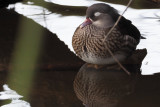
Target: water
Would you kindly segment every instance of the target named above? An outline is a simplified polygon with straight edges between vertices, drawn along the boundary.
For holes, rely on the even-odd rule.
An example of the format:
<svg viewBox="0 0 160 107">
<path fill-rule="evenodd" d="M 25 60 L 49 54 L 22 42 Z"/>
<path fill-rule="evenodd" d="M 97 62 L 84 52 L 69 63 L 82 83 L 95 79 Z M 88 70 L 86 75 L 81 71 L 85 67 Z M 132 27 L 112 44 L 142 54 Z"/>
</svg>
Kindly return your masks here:
<svg viewBox="0 0 160 107">
<path fill-rule="evenodd" d="M 77 74 L 74 81 L 74 89 L 77 96 L 79 100 L 81 100 L 86 107 L 149 107 L 153 106 L 154 107 L 158 107 L 160 104 L 157 99 L 159 99 L 160 95 L 156 95 L 160 92 L 159 90 L 160 86 L 154 82 L 160 82 L 159 79 L 160 79 L 159 75 L 151 76 L 143 76 L 138 74 L 139 70 L 137 65 L 126 66 L 129 71 L 132 72 L 132 70 L 137 72 L 138 73 L 134 73 L 130 76 L 126 75 L 126 73 L 122 70 L 118 69 L 118 66 L 102 66 L 98 68 L 97 69 L 94 65 L 88 64 L 84 64 L 81 68 Z"/>
<path fill-rule="evenodd" d="M 102 2 L 103 1 L 87 0 L 80 0 L 76 2 L 74 2 L 71 0 L 60 0 L 62 1 L 56 0 L 46 0 L 46 2 L 52 3 L 53 9 L 43 7 L 43 4 L 41 7 L 37 2 L 31 3 L 32 2 L 22 3 L 18 3 L 14 5 L 10 6 L 10 8 L 14 7 L 16 12 L 34 20 L 37 23 L 46 28 L 50 31 L 57 34 L 58 38 L 62 41 L 68 46 L 71 51 L 73 51 L 72 45 L 71 44 L 72 36 L 74 32 L 78 25 L 79 25 L 85 20 L 85 16 L 83 12 L 83 14 L 74 15 L 70 9 L 70 7 L 76 8 L 82 6 L 82 9 L 96 3 Z M 156 44 L 160 43 L 159 31 L 160 27 L 160 9 L 139 9 L 129 8 L 125 14 L 123 15 L 127 18 L 131 20 L 134 25 L 138 28 L 143 36 L 147 38 L 148 39 L 142 40 L 138 46 L 139 49 L 145 48 L 148 50 L 148 54 L 144 61 L 143 62 L 142 68 L 143 70 L 142 74 L 146 75 L 147 74 L 152 74 L 160 71 L 160 64 L 155 61 L 160 60 L 158 56 L 160 55 L 160 46 Z M 122 5 L 107 3 L 109 4 L 115 8 L 121 13 L 124 11 L 125 7 L 126 6 Z M 63 12 L 65 13 L 65 11 L 70 15 L 63 15 L 62 11 L 56 10 L 58 11 L 52 12 L 55 9 L 54 6 L 58 5 L 58 8 L 65 8 Z"/>
<path fill-rule="evenodd" d="M 34 81 L 32 81 L 33 86 L 31 91 L 29 103 L 34 107 L 83 107 L 83 103 L 87 107 L 93 106 L 100 107 L 106 107 L 107 104 L 110 107 L 160 107 L 159 101 L 160 87 L 159 88 L 160 76 L 158 73 L 160 72 L 160 63 L 157 62 L 160 60 L 160 39 L 159 35 L 160 23 L 160 8 L 152 8 L 151 4 L 149 9 L 147 9 L 147 5 L 137 9 L 133 4 L 132 8 L 129 8 L 124 15 L 126 18 L 130 19 L 135 26 L 139 29 L 142 35 L 148 39 L 142 39 L 138 47 L 140 49 L 146 48 L 148 52 L 147 55 L 143 61 L 141 68 L 139 66 L 128 68 L 138 72 L 132 76 L 128 76 L 123 72 L 117 70 L 116 67 L 101 68 L 95 69 L 94 65 L 88 65 L 86 64 L 81 67 L 77 73 L 75 70 L 63 71 L 58 71 L 36 72 L 36 75 Z M 51 32 L 56 34 L 60 40 L 64 42 L 73 53 L 73 49 L 71 43 L 72 37 L 75 30 L 85 19 L 85 11 L 87 7 L 95 3 L 104 3 L 104 1 L 90 0 L 81 0 L 77 1 L 71 0 L 47 0 L 43 1 L 38 1 L 22 2 L 10 5 L 7 10 L 14 9 L 16 13 L 23 15 L 23 16 L 33 20 L 45 29 L 47 29 Z M 125 8 L 125 6 L 121 4 L 116 4 L 108 3 L 119 11 L 121 14 Z M 6 81 L 7 75 L 0 72 L 2 78 L 0 84 L 1 87 Z M 75 88 L 77 83 L 73 82 L 78 80 L 80 88 Z M 25 89 L 22 84 L 18 84 L 21 90 Z M 84 96 L 83 93 L 79 94 L 84 91 L 89 96 Z M 142 75 L 140 75 L 140 69 L 142 69 Z M 94 90 L 101 90 L 98 93 Z M 74 90 L 72 89 L 74 84 Z M 113 69 L 108 69 L 109 68 L 115 68 Z M 95 101 L 94 103 L 93 98 Z"/>
</svg>

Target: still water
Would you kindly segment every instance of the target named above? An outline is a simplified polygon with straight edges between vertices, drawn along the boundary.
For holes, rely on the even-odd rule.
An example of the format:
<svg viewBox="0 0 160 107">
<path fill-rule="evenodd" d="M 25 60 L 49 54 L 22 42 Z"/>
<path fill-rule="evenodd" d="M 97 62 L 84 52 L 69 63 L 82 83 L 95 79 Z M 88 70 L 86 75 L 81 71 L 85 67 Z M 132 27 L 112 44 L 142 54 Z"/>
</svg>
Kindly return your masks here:
<svg viewBox="0 0 160 107">
<path fill-rule="evenodd" d="M 145 50 L 141 50 L 143 54 L 136 54 L 135 60 L 136 59 L 140 61 L 138 65 L 126 65 L 128 71 L 133 72 L 131 76 L 126 75 L 125 72 L 120 69 L 119 66 L 97 66 L 90 64 L 84 64 L 77 72 L 73 71 L 57 71 L 37 72 L 33 82 L 32 80 L 32 87 L 29 100 L 27 100 L 31 105 L 33 107 L 94 107 L 159 107 L 160 105 L 159 98 L 160 100 L 160 73 L 160 62 L 159 64 L 160 56 L 160 39 L 159 35 L 160 25 L 160 10 L 158 7 L 150 6 L 150 9 L 147 8 L 148 5 L 136 8 L 133 4 L 132 8 L 129 8 L 124 15 L 126 18 L 130 19 L 135 26 L 139 29 L 141 33 L 146 39 L 141 40 L 140 44 L 138 45 L 138 49 L 147 48 L 147 54 Z M 71 44 L 72 36 L 77 26 L 81 24 L 85 19 L 85 11 L 87 7 L 95 3 L 104 3 L 103 0 L 100 1 L 96 0 L 44 0 L 36 1 L 29 1 L 17 3 L 9 6 L 7 9 L 14 9 L 18 13 L 28 18 L 33 20 L 40 25 L 47 29 L 51 32 L 56 34 L 60 40 L 64 42 L 73 53 L 73 50 Z M 117 4 L 109 3 L 105 2 L 110 5 L 117 9 L 121 14 L 125 8 L 125 6 L 121 4 Z M 1 80 L 0 85 L 3 85 L 5 82 L 8 74 L 5 72 L 0 72 L 0 76 Z M 22 84 L 18 85 L 21 86 L 21 90 L 25 89 Z M 142 67 L 140 63 L 143 59 Z"/>
<path fill-rule="evenodd" d="M 36 2 L 31 2 L 19 3 L 12 5 L 11 5 L 7 8 L 14 8 L 16 12 L 25 16 L 33 20 L 37 23 L 46 28 L 50 31 L 57 34 L 58 38 L 62 41 L 68 46 L 71 51 L 73 51 L 72 45 L 71 44 L 72 36 L 74 32 L 78 25 L 80 25 L 85 19 L 85 8 L 95 3 L 105 3 L 101 1 L 89 0 L 81 0 L 74 2 L 76 1 L 70 0 L 46 0 L 46 3 L 42 5 L 42 4 L 35 1 Z M 143 36 L 147 38 L 148 39 L 141 40 L 140 44 L 138 45 L 138 49 L 142 49 L 145 48 L 148 50 L 148 54 L 144 60 L 143 62 L 142 69 L 143 69 L 142 74 L 146 75 L 147 74 L 152 74 L 160 71 L 160 63 L 156 62 L 160 60 L 159 58 L 160 54 L 160 46 L 158 45 L 160 42 L 159 32 L 160 26 L 160 9 L 141 9 L 129 8 L 125 14 L 123 15 L 127 18 L 130 19 L 135 26 L 139 29 L 142 35 Z M 124 10 L 126 6 L 122 5 L 109 3 L 107 3 L 117 9 L 121 14 Z M 49 5 L 52 4 L 51 6 Z"/>
</svg>

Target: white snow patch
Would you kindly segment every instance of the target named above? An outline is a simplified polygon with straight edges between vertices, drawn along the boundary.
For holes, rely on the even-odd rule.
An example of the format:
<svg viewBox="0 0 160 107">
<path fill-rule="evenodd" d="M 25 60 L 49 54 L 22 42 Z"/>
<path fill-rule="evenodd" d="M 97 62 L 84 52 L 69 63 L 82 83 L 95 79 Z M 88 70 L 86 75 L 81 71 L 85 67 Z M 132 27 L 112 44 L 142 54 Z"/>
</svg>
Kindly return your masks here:
<svg viewBox="0 0 160 107">
<path fill-rule="evenodd" d="M 8 99 L 12 101 L 10 102 L 12 103 L 1 106 L 2 107 L 31 107 L 29 103 L 25 101 L 19 99 L 23 97 L 23 96 L 20 95 L 15 91 L 9 88 L 8 85 L 4 84 L 6 85 L 3 85 L 3 87 L 4 91 L 0 92 L 0 100 L 7 100 Z"/>
</svg>

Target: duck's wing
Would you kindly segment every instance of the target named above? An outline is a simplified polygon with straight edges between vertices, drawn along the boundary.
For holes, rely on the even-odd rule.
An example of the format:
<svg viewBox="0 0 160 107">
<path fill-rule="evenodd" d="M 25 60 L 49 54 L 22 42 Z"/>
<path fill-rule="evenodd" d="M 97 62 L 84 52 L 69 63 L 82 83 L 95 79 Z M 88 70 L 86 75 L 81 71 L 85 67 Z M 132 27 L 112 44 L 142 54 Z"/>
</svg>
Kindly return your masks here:
<svg viewBox="0 0 160 107">
<path fill-rule="evenodd" d="M 126 19 L 126 18 L 122 16 L 121 20 L 119 21 L 118 25 L 122 34 L 124 35 L 128 35 L 134 38 L 137 42 L 137 45 L 139 43 L 141 36 L 140 31 L 133 25 L 131 21 Z"/>
</svg>

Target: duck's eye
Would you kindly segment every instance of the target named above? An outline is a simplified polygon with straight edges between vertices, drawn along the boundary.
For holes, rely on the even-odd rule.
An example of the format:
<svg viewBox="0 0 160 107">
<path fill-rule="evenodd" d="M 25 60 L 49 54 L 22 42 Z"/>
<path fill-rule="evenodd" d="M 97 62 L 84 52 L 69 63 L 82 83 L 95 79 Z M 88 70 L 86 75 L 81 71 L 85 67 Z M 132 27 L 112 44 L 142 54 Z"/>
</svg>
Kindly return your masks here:
<svg viewBox="0 0 160 107">
<path fill-rule="evenodd" d="M 99 12 L 95 12 L 94 15 L 96 16 L 100 16 L 102 14 Z"/>
</svg>

